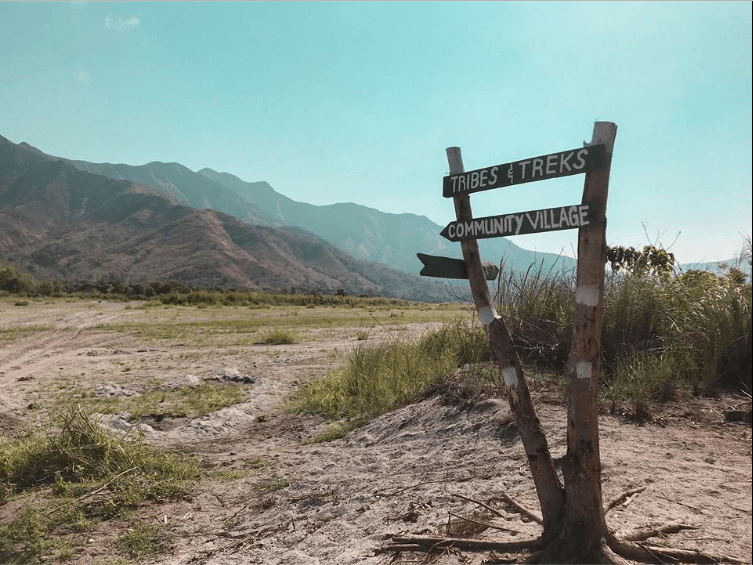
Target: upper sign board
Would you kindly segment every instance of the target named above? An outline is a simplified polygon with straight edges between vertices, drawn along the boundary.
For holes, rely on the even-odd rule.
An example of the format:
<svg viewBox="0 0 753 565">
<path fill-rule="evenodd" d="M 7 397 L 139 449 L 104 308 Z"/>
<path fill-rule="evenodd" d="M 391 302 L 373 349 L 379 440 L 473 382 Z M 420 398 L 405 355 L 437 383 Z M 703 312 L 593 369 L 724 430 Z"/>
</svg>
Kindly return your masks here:
<svg viewBox="0 0 753 565">
<path fill-rule="evenodd" d="M 443 177 L 443 197 L 450 197 L 547 179 L 567 176 L 599 170 L 606 167 L 606 150 L 604 145 L 593 145 L 485 168 Z"/>
</svg>

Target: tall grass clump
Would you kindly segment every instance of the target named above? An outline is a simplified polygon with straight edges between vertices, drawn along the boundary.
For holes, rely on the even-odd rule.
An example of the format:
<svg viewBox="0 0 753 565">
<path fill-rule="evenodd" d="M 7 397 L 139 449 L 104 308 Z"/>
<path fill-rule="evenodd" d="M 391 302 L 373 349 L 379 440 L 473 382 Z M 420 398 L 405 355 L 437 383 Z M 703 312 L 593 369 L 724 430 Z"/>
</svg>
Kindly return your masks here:
<svg viewBox="0 0 753 565">
<path fill-rule="evenodd" d="M 531 264 L 525 272 L 506 271 L 500 274 L 496 295 L 497 308 L 508 322 L 515 346 L 523 362 L 533 364 L 547 370 L 565 370 L 568 356 L 575 311 L 575 273 L 565 270 L 555 271 L 553 267 L 545 271 L 542 262 Z"/>
<path fill-rule="evenodd" d="M 691 271 L 680 276 L 667 285 L 663 298 L 668 314 L 662 321 L 667 350 L 683 362 L 681 376 L 693 383 L 701 383 L 706 390 L 720 384 L 737 386 L 741 383 L 751 388 L 751 337 L 753 322 L 751 283 L 745 284 L 733 269 L 721 277 L 702 272 Z"/>
<path fill-rule="evenodd" d="M 675 274 L 674 255 L 653 246 L 646 246 L 641 252 L 631 248 L 608 248 L 608 257 L 612 268 L 607 270 L 602 332 L 601 385 L 608 399 L 627 398 L 633 401 L 638 412 L 645 411 L 646 403 L 652 399 L 671 398 L 678 388 L 690 390 L 697 394 L 723 386 L 751 388 L 751 285 L 746 274 L 738 267 L 727 267 L 721 275 L 698 271 Z M 515 344 L 523 362 L 548 370 L 566 371 L 575 312 L 575 273 L 545 272 L 539 263 L 522 273 L 509 272 L 500 277 L 497 293 L 498 310 L 506 317 Z M 750 266 L 750 242 L 748 237 L 741 259 Z"/>
<path fill-rule="evenodd" d="M 302 412 L 319 413 L 334 419 L 344 418 L 352 420 L 356 425 L 391 410 L 425 390 L 430 383 L 469 363 L 477 363 L 488 358 L 488 343 L 482 329 L 468 327 L 464 322 L 446 322 L 440 329 L 429 332 L 417 340 L 395 339 L 386 343 L 356 345 L 348 355 L 344 365 L 333 371 L 324 378 L 305 387 L 294 403 L 295 409 Z"/>
<path fill-rule="evenodd" d="M 3 440 L 0 444 L 0 483 L 4 493 L 8 494 L 55 483 L 62 480 L 67 483 L 84 483 L 88 481 L 107 480 L 127 470 L 131 476 L 138 476 L 143 480 L 142 489 L 147 497 L 153 494 L 152 490 L 166 477 L 171 481 L 182 481 L 197 478 L 198 471 L 195 466 L 167 452 L 161 452 L 143 443 L 141 436 L 119 436 L 111 434 L 97 423 L 95 419 L 79 409 L 70 409 L 59 416 L 59 430 L 55 432 L 36 431 L 20 435 L 11 441 Z"/>
<path fill-rule="evenodd" d="M 606 395 L 612 400 L 623 396 L 633 401 L 637 413 L 644 412 L 646 403 L 652 399 L 670 399 L 677 388 L 689 390 L 696 394 L 712 391 L 718 387 L 751 388 L 751 338 L 752 314 L 751 285 L 732 271 L 722 276 L 700 271 L 690 271 L 675 277 L 656 278 L 643 274 L 629 274 L 608 286 L 604 319 L 602 364 L 605 384 L 611 386 Z"/>
<path fill-rule="evenodd" d="M 9 560 L 28 562 L 38 559 L 43 552 L 54 547 L 53 533 L 65 533 L 82 530 L 97 522 L 118 516 L 134 509 L 145 499 L 160 502 L 187 494 L 191 482 L 199 479 L 200 469 L 195 462 L 144 444 L 140 435 L 112 435 L 81 409 L 71 409 L 60 416 L 57 430 L 40 430 L 23 433 L 12 439 L 0 439 L 0 505 L 17 496 L 25 502 L 14 520 L 0 524 L 0 561 Z M 38 496 L 42 489 L 52 497 Z"/>
<path fill-rule="evenodd" d="M 667 317 L 667 305 L 663 297 L 665 292 L 664 287 L 669 281 L 641 274 L 630 274 L 626 275 L 613 273 L 605 282 L 604 299 L 605 303 L 602 321 L 602 366 L 603 382 L 609 383 L 621 359 L 645 353 L 662 354 L 664 347 L 663 324 L 661 320 Z"/>
</svg>

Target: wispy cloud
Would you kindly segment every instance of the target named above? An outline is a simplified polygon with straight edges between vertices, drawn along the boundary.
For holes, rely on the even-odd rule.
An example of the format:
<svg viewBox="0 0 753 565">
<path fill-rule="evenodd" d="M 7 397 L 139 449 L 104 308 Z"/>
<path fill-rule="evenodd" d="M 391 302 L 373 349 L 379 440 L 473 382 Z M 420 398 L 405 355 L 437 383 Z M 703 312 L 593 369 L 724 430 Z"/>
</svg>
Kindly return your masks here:
<svg viewBox="0 0 753 565">
<path fill-rule="evenodd" d="M 73 77 L 82 85 L 86 87 L 89 87 L 91 83 L 92 75 L 88 72 L 84 70 L 80 70 L 72 73 Z"/>
<path fill-rule="evenodd" d="M 140 21 L 139 17 L 132 15 L 127 15 L 122 17 L 118 16 L 108 15 L 105 18 L 105 27 L 109 29 L 114 29 L 118 30 L 135 27 L 139 25 Z"/>
</svg>

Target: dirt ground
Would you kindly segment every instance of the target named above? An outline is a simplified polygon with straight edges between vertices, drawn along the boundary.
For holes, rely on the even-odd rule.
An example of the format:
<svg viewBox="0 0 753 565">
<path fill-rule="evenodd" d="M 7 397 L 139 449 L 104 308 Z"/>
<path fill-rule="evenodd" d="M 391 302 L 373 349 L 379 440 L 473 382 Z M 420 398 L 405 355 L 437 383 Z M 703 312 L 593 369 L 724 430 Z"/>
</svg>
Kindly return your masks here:
<svg viewBox="0 0 753 565">
<path fill-rule="evenodd" d="M 511 541 L 536 538 L 541 527 L 503 504 L 501 493 L 538 512 L 533 482 L 506 398 L 492 398 L 470 405 L 453 404 L 436 396 L 390 412 L 337 441 L 305 445 L 300 442 L 327 427 L 317 417 L 300 418 L 281 409 L 284 399 L 303 383 L 323 376 L 340 362 L 340 355 L 358 343 L 354 328 L 309 329 L 305 339 L 290 345 L 197 346 L 166 341 L 146 343 L 131 333 L 110 331 L 106 327 L 141 314 L 123 304 L 56 303 L 37 308 L 14 307 L 8 300 L 0 304 L 0 331 L 29 326 L 44 326 L 0 342 L 0 435 L 42 422 L 51 395 L 71 387 L 93 390 L 102 385 L 115 385 L 137 391 L 157 382 L 165 383 L 194 376 L 203 379 L 229 369 L 254 378 L 245 402 L 198 419 L 138 424 L 149 442 L 200 455 L 213 470 L 188 500 L 144 506 L 127 519 L 102 523 L 78 537 L 79 553 L 69 564 L 119 563 L 113 542 L 139 519 L 163 522 L 174 539 L 169 552 L 147 562 L 181 565 L 331 565 L 407 563 L 474 564 L 523 561 L 525 554 L 446 550 L 428 559 L 424 554 L 380 552 L 394 535 L 447 535 Z M 653 544 L 720 554 L 751 563 L 751 425 L 724 421 L 723 412 L 745 403 L 746 397 L 727 393 L 719 398 L 686 398 L 652 406 L 652 420 L 643 423 L 605 411 L 599 421 L 605 502 L 634 487 L 648 487 L 607 513 L 608 525 L 620 536 L 641 528 L 679 522 L 696 528 L 647 540 Z M 563 398 L 555 386 L 532 383 L 532 394 L 554 458 L 564 455 L 566 438 Z M 481 531 L 453 516 L 473 517 L 500 527 Z M 378 326 L 370 330 L 369 340 L 388 339 L 391 329 Z M 401 330 L 409 335 L 425 331 L 430 324 L 405 324 Z M 129 426 L 124 417 L 110 416 L 102 420 L 114 428 Z M 462 496 L 489 504 L 504 516 L 495 516 Z M 14 507 L 0 507 L 0 524 L 13 518 Z"/>
</svg>

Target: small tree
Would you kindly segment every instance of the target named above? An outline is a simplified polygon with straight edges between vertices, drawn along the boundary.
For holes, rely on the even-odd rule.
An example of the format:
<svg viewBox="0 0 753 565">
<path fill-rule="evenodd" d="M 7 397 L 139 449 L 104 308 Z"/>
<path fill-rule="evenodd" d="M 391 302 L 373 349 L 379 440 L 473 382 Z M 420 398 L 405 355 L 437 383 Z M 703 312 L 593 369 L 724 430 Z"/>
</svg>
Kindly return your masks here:
<svg viewBox="0 0 753 565">
<path fill-rule="evenodd" d="M 607 247 L 606 254 L 606 259 L 610 264 L 613 271 L 618 272 L 623 271 L 632 274 L 649 274 L 664 278 L 669 277 L 673 272 L 675 264 L 675 256 L 664 249 L 651 245 L 646 245 L 641 252 L 632 247 L 625 248 L 621 246 Z"/>
</svg>

